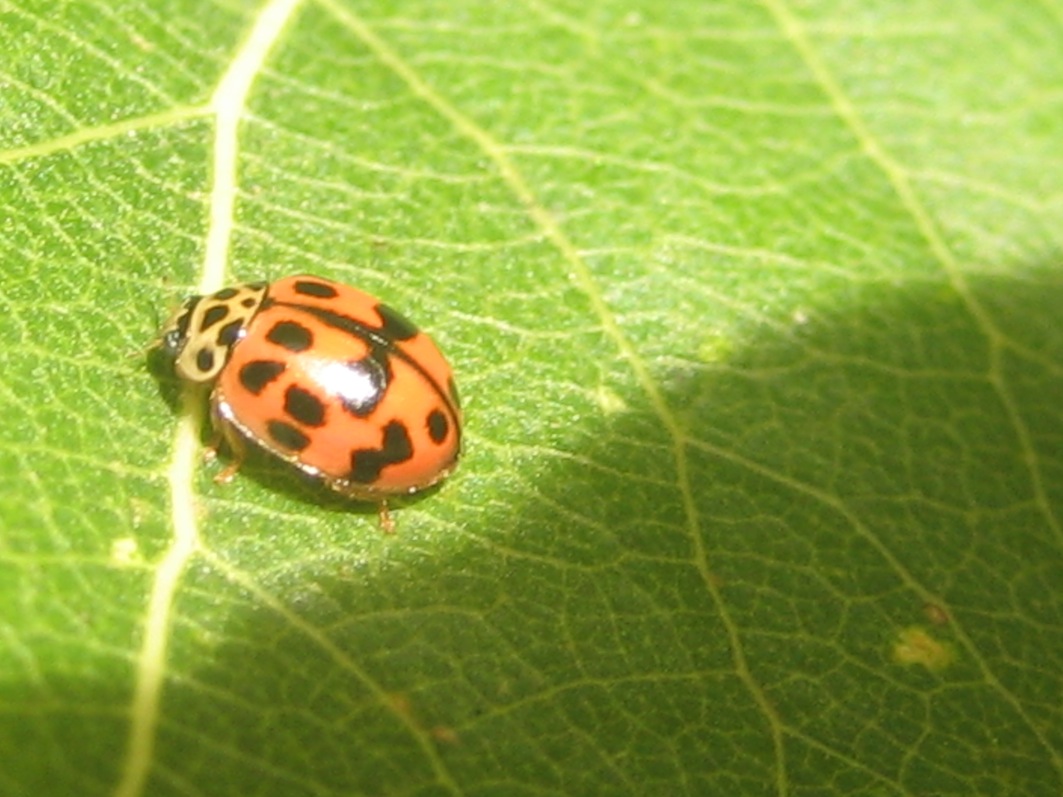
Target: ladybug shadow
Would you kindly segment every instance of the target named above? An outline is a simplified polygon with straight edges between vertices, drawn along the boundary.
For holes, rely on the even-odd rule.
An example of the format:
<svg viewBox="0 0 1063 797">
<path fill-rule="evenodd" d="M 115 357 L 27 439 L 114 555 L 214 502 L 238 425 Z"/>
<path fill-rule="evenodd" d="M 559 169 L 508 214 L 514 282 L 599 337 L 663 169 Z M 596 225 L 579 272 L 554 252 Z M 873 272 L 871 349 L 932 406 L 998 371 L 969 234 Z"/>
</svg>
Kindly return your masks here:
<svg viewBox="0 0 1063 797">
<path fill-rule="evenodd" d="M 380 514 L 380 502 L 356 499 L 331 489 L 312 476 L 281 460 L 259 445 L 248 441 L 244 459 L 234 479 L 234 484 L 219 483 L 220 496 L 224 497 L 226 491 L 237 489 L 235 482 L 242 478 L 249 478 L 270 491 L 329 512 L 370 516 Z M 185 399 L 182 382 L 172 372 L 172 361 L 161 351 L 157 349 L 150 351 L 147 358 L 148 371 L 156 381 L 158 394 L 176 418 L 184 410 Z M 223 468 L 232 463 L 234 454 L 223 441 L 219 441 L 210 421 L 209 391 L 204 390 L 193 396 L 191 409 L 203 420 L 199 426 L 199 441 L 204 451 L 217 450 L 217 461 L 208 463 L 205 468 L 210 476 L 221 474 Z M 438 491 L 439 484 L 413 494 L 387 498 L 388 509 L 399 509 L 416 504 Z"/>
<path fill-rule="evenodd" d="M 182 400 L 182 384 L 173 372 L 173 360 L 159 347 L 149 349 L 145 357 L 147 370 L 155 381 L 158 393 L 172 413 L 176 415 L 180 412 Z"/>
<path fill-rule="evenodd" d="M 316 478 L 281 460 L 265 449 L 253 443 L 248 443 L 244 459 L 231 484 L 222 482 L 218 484 L 219 496 L 224 497 L 227 490 L 237 489 L 237 480 L 250 479 L 270 492 L 329 513 L 369 516 L 379 516 L 382 502 L 355 498 L 332 489 Z M 389 510 L 399 510 L 421 502 L 440 489 L 437 485 L 414 494 L 387 498 L 386 505 Z M 208 471 L 214 477 L 233 461 L 233 453 L 223 441 L 217 449 L 217 461 L 207 464 Z M 204 423 L 200 431 L 200 440 L 206 451 L 215 445 L 215 437 L 209 423 Z"/>
</svg>

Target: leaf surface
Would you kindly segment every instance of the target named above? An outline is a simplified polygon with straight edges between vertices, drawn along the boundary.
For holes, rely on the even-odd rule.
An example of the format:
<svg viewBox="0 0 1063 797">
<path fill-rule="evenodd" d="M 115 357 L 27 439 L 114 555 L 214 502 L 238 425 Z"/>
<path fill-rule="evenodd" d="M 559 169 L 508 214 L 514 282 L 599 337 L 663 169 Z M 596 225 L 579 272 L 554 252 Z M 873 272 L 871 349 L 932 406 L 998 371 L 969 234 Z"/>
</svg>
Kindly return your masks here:
<svg viewBox="0 0 1063 797">
<path fill-rule="evenodd" d="M 1063 227 L 1063 4 L 1037 3 L 672 2 L 539 3 L 178 0 L 165 3 L 0 2 L 0 418 L 0 795 L 176 795 L 1055 795 L 1063 791 L 1063 494 L 1063 289 L 1059 232 Z M 339 501 L 259 457 L 229 487 L 216 485 L 175 385 L 138 358 L 166 314 L 188 293 L 306 271 L 341 280 L 378 295 L 430 331 L 454 363 L 467 417 L 463 466 L 442 488 L 397 508 L 397 534 L 380 534 L 374 508 Z"/>
</svg>

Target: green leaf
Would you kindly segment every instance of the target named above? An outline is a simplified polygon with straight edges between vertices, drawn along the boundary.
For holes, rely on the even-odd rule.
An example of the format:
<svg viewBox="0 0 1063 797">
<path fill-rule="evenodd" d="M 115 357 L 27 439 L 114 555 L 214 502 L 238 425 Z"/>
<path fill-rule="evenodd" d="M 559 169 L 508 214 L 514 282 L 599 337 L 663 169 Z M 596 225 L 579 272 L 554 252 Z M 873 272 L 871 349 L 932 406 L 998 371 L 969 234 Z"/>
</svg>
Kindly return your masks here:
<svg viewBox="0 0 1063 797">
<path fill-rule="evenodd" d="M 298 0 L 148 3 L 0 2 L 0 762 L 0 795 L 314 795 L 1056 795 L 1063 792 L 1063 325 L 1063 148 L 1063 4 L 967 0 L 956 3 L 454 2 L 448 4 Z M 190 292 L 300 272 L 318 273 L 374 292 L 430 330 L 454 364 L 467 413 L 462 467 L 443 487 L 396 507 L 397 534 L 380 533 L 374 507 L 339 501 L 259 456 L 228 486 L 216 485 L 174 383 L 139 356 L 173 306 Z"/>
</svg>

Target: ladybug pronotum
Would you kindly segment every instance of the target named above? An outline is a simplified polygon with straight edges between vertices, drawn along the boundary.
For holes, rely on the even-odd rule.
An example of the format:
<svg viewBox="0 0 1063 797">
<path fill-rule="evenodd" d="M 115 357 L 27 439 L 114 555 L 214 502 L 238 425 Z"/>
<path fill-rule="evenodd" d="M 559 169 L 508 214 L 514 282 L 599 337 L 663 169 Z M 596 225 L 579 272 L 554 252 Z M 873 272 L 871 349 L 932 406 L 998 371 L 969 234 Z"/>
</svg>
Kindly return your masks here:
<svg viewBox="0 0 1063 797">
<path fill-rule="evenodd" d="M 391 528 L 385 500 L 433 486 L 454 470 L 461 450 L 461 412 L 450 366 L 432 340 L 402 316 L 367 293 L 326 279 L 303 275 L 270 282 L 247 283 L 187 299 L 163 329 L 157 343 L 182 381 L 209 388 L 212 423 L 233 453 L 233 461 L 215 480 L 227 483 L 242 463 L 248 440 L 345 496 L 380 503 L 382 526 Z"/>
</svg>

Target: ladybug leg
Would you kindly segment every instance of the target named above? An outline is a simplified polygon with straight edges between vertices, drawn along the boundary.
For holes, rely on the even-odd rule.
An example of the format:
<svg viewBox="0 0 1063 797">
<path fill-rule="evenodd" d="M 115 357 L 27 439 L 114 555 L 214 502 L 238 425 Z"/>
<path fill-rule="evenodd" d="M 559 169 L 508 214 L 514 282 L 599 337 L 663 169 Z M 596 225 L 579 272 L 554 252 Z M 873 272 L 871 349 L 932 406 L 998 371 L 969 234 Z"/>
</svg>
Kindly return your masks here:
<svg viewBox="0 0 1063 797">
<path fill-rule="evenodd" d="M 204 455 L 209 462 L 215 459 L 222 440 L 228 449 L 232 458 L 229 464 L 213 477 L 216 484 L 229 484 L 242 465 L 247 451 L 245 442 L 233 425 L 219 415 L 212 405 L 211 417 L 214 435 Z"/>
<path fill-rule="evenodd" d="M 395 531 L 395 524 L 390 512 L 386 501 L 381 501 L 379 505 L 379 524 L 382 532 L 386 534 L 393 534 Z"/>
<path fill-rule="evenodd" d="M 209 440 L 206 444 L 203 451 L 203 461 L 208 464 L 217 459 L 219 450 L 222 444 L 222 432 L 214 422 L 211 436 Z"/>
<path fill-rule="evenodd" d="M 243 440 L 230 424 L 226 423 L 221 428 L 221 435 L 231 453 L 232 460 L 225 468 L 214 476 L 214 481 L 219 484 L 229 484 L 242 465 L 246 455 L 246 446 Z"/>
</svg>

